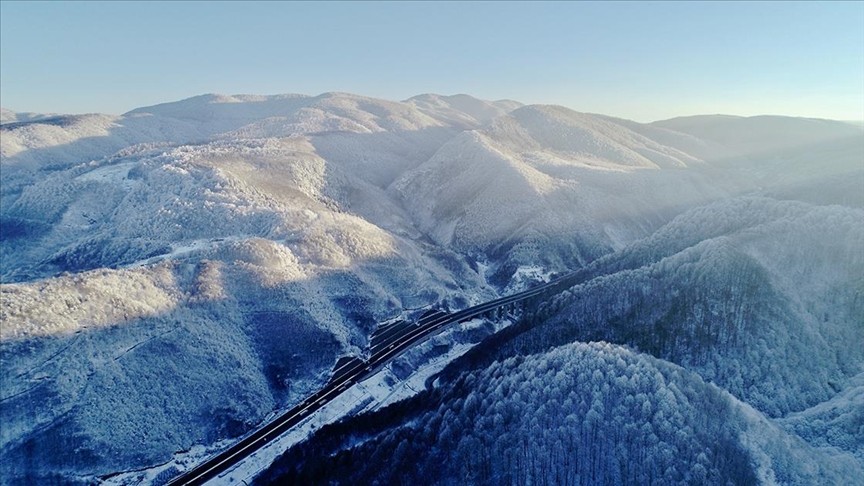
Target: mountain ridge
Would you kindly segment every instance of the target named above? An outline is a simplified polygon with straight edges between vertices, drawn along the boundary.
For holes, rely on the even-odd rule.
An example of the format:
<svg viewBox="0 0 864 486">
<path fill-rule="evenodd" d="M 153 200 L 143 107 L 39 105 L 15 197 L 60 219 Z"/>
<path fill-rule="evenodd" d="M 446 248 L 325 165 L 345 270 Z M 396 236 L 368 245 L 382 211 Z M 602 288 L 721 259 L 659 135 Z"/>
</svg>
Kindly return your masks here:
<svg viewBox="0 0 864 486">
<path fill-rule="evenodd" d="M 860 365 L 859 355 L 844 349 L 835 362 L 801 373 L 787 388 L 763 379 L 770 363 L 789 377 L 798 351 L 771 316 L 814 339 L 835 340 L 852 332 L 844 326 L 857 309 L 853 294 L 859 283 L 846 275 L 863 261 L 853 249 L 862 236 L 855 220 L 864 206 L 864 138 L 830 122 L 791 145 L 776 133 L 803 133 L 814 126 L 810 120 L 759 118 L 768 137 L 762 147 L 753 141 L 753 122 L 723 117 L 720 131 L 678 125 L 682 131 L 559 107 L 426 94 L 398 102 L 342 93 L 317 95 L 207 95 L 133 110 L 124 115 L 61 115 L 3 123 L 0 144 L 0 290 L 3 300 L 0 348 L 4 367 L 0 439 L 0 483 L 92 477 L 169 461 L 174 452 L 240 435 L 275 408 L 288 407 L 324 382 L 337 357 L 363 352 L 377 323 L 422 308 L 461 309 L 565 271 L 604 269 L 616 276 L 598 278 L 590 287 L 596 305 L 582 322 L 610 332 L 596 337 L 641 347 L 720 384 L 765 417 L 792 413 L 782 426 L 821 448 L 826 434 L 847 433 L 848 413 L 832 415 L 817 407 L 843 392 L 842 405 L 857 399 L 845 379 Z M 702 332 L 726 342 L 781 336 L 773 346 L 753 345 L 774 361 L 764 364 L 745 352 L 737 355 L 749 368 L 738 372 Z M 577 288 L 560 301 L 546 328 L 568 329 L 585 303 L 567 300 L 588 290 Z M 668 348 L 615 334 L 659 326 L 678 336 L 680 347 Z M 756 287 L 765 292 L 730 297 L 728 306 L 711 299 L 712 294 Z M 806 426 L 807 416 L 828 417 L 832 422 L 821 429 Z M 735 304 L 751 310 L 753 329 L 748 329 Z M 668 311 L 668 318 L 654 319 L 650 302 Z M 852 289 L 831 291 L 832 275 Z M 748 332 L 729 330 L 714 311 Z M 83 452 L 78 456 L 61 453 L 69 442 Z M 823 256 L 808 256 L 807 245 L 826 249 Z M 811 350 L 822 358 L 826 347 L 816 343 Z M 788 249 L 773 235 L 787 235 Z"/>
</svg>

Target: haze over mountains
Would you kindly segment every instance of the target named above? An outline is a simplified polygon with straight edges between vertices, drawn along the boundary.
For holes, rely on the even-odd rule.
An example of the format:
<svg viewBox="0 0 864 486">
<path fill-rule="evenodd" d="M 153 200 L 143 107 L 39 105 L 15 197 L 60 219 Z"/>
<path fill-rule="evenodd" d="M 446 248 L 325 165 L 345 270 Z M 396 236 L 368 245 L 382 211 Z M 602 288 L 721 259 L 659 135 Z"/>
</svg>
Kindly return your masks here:
<svg viewBox="0 0 864 486">
<path fill-rule="evenodd" d="M 428 94 L 396 102 L 343 93 L 315 95 L 205 95 L 114 115 L 46 115 L 1 113 L 0 278 L 2 284 L 0 483 L 77 482 L 167 462 L 173 453 L 244 433 L 275 409 L 292 405 L 325 381 L 333 363 L 344 354 L 362 354 L 376 324 L 422 306 L 458 309 L 520 288 L 543 275 L 582 268 L 593 277 L 538 309 L 533 326 L 501 343 L 477 346 L 484 359 L 455 365 L 433 394 L 435 406 L 416 399 L 407 415 L 383 418 L 366 435 L 309 445 L 370 469 L 332 469 L 328 481 L 375 480 L 423 478 L 441 459 L 461 455 L 436 481 L 472 473 L 476 483 L 518 483 L 527 463 L 545 471 L 541 457 L 598 447 L 564 467 L 575 484 L 620 484 L 620 480 L 692 483 L 697 480 L 805 484 L 864 477 L 861 419 L 864 323 L 864 131 L 845 122 L 785 117 L 698 116 L 645 124 L 553 106 Z M 509 445 L 472 463 L 456 450 L 492 450 L 499 415 L 517 420 L 511 443 L 530 452 L 521 460 Z M 397 440 L 415 427 L 434 453 L 420 461 Z M 590 399 L 602 391 L 607 397 L 645 394 L 651 414 L 634 401 L 598 409 Z M 325 474 L 306 456 L 289 469 L 289 478 Z M 674 434 L 681 427 L 715 429 L 725 440 L 719 449 L 709 436 Z M 489 422 L 491 430 L 441 426 L 444 417 L 457 423 Z M 596 417 L 615 417 L 626 432 L 616 437 Z M 637 436 L 654 440 L 641 453 L 627 448 Z M 405 459 L 376 470 L 377 458 L 391 453 Z M 673 399 L 657 419 L 655 395 Z M 537 409 L 551 396 L 557 405 Z"/>
</svg>

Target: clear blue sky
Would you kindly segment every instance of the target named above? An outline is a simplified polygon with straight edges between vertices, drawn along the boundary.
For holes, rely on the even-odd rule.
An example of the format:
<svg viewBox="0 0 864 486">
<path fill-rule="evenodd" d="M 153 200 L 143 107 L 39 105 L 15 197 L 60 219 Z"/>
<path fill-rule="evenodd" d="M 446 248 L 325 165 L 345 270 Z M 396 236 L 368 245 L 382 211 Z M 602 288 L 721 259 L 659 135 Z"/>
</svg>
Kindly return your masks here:
<svg viewBox="0 0 864 486">
<path fill-rule="evenodd" d="M 426 92 L 445 94 L 466 93 L 486 99 L 512 98 L 527 103 L 558 103 L 580 111 L 604 113 L 643 121 L 696 113 L 781 114 L 842 119 L 864 119 L 864 2 L 596 3 L 591 2 L 505 3 L 385 2 L 380 3 L 84 2 L 1 2 L 0 7 L 0 105 L 17 111 L 122 113 L 133 108 L 211 92 L 229 94 L 317 93 L 341 91 L 398 100 Z"/>
</svg>

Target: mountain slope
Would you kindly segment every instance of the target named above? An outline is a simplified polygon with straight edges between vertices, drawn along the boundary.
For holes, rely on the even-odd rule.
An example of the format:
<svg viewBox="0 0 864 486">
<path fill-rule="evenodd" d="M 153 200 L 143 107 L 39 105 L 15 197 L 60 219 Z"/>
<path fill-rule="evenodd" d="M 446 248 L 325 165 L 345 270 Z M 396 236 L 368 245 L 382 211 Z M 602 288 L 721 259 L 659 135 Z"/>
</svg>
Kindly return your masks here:
<svg viewBox="0 0 864 486">
<path fill-rule="evenodd" d="M 776 136 L 757 148 L 756 141 L 694 135 L 657 124 L 648 125 L 556 107 L 479 100 L 463 95 L 423 95 L 398 103 L 338 92 L 319 95 L 208 95 L 134 110 L 122 116 L 97 115 L 18 117 L 0 127 L 0 299 L 0 380 L 0 484 L 90 481 L 96 476 L 163 463 L 177 452 L 242 435 L 275 408 L 290 406 L 322 383 L 339 355 L 362 354 L 377 322 L 420 313 L 428 306 L 459 309 L 573 268 L 593 278 L 540 310 L 534 332 L 521 327 L 476 351 L 480 365 L 466 371 L 475 378 L 493 374 L 534 377 L 521 389 L 517 378 L 493 378 L 531 396 L 531 411 L 543 404 L 547 357 L 563 375 L 576 375 L 571 388 L 554 392 L 571 399 L 573 422 L 559 431 L 551 413 L 538 415 L 552 435 L 534 440 L 530 426 L 513 430 L 512 440 L 525 441 L 540 479 L 545 451 L 560 451 L 568 430 L 589 430 L 612 437 L 604 446 L 614 462 L 637 453 L 629 439 L 593 422 L 598 416 L 644 418 L 634 403 L 597 410 L 582 407 L 580 390 L 597 385 L 626 395 L 650 388 L 652 408 L 672 394 L 679 404 L 668 411 L 676 426 L 695 428 L 688 437 L 674 436 L 661 420 L 650 424 L 660 439 L 626 472 L 580 445 L 588 460 L 577 469 L 608 478 L 727 479 L 782 478 L 791 482 L 855 471 L 855 386 L 862 370 L 861 342 L 864 180 L 862 138 L 826 122 L 808 145 L 776 150 Z M 495 416 L 461 406 L 473 387 L 491 401 L 501 397 L 479 384 L 453 390 L 443 381 L 438 410 L 408 410 L 424 420 L 495 420 Z M 440 473 L 517 475 L 528 470 L 468 455 Z M 424 433 L 424 441 L 474 450 L 481 433 L 466 425 L 446 438 Z M 655 358 L 616 348 L 572 343 L 600 339 L 632 347 Z M 716 410 L 732 431 L 698 418 Z M 774 133 L 797 121 L 760 119 Z M 711 429 L 724 440 L 711 445 L 695 426 Z M 668 455 L 677 447 L 688 460 L 686 471 Z M 522 417 L 522 402 L 509 394 L 502 400 Z M 603 374 L 603 380 L 580 379 L 582 371 Z"/>
<path fill-rule="evenodd" d="M 723 115 L 700 115 L 698 116 L 682 117 L 654 122 L 649 125 L 692 135 L 702 140 L 721 144 L 733 153 L 740 155 L 750 155 L 831 141 L 843 138 L 864 136 L 864 131 L 847 123 L 830 120 L 775 116 L 742 117 Z"/>
<path fill-rule="evenodd" d="M 522 106 L 519 102 L 508 100 L 502 100 L 491 102 L 475 98 L 468 95 L 461 94 L 449 96 L 443 96 L 432 94 L 424 94 L 407 99 L 405 103 L 412 105 L 422 112 L 445 123 L 470 129 L 483 125 Z"/>
<path fill-rule="evenodd" d="M 758 199 L 726 201 L 685 213 L 647 239 L 595 263 L 598 274 L 606 275 L 562 295 L 548 310 L 557 317 L 534 332 L 583 340 L 602 339 L 631 346 L 689 368 L 770 416 L 782 416 L 826 400 L 864 367 L 864 357 L 858 345 L 864 337 L 860 324 L 864 286 L 864 230 L 861 210 Z"/>
<path fill-rule="evenodd" d="M 581 265 L 608 251 L 647 234 L 684 207 L 729 193 L 720 180 L 709 181 L 705 175 L 687 167 L 698 167 L 701 161 L 679 150 L 648 139 L 612 119 L 546 106 L 527 106 L 500 118 L 481 129 L 464 132 L 440 148 L 428 161 L 398 179 L 390 188 L 402 201 L 422 229 L 440 243 L 495 260 L 506 259 L 500 278 L 505 279 L 520 265 L 540 264 L 554 270 Z"/>
<path fill-rule="evenodd" d="M 400 209 L 378 187 L 354 175 L 355 168 L 321 157 L 311 137 L 240 139 L 225 137 L 208 142 L 170 147 L 133 146 L 92 162 L 17 173 L 23 185 L 16 192 L 8 185 L 4 159 L 2 220 L 2 329 L 0 333 L 3 367 L 0 450 L 3 482 L 36 482 L 97 475 L 167 460 L 173 452 L 242 434 L 274 408 L 293 404 L 325 380 L 338 356 L 363 350 L 376 323 L 409 309 L 436 303 L 458 306 L 494 295 L 460 255 L 425 243 Z M 78 454 L 62 454 L 72 443 Z"/>
<path fill-rule="evenodd" d="M 605 343 L 565 345 L 533 356 L 506 359 L 483 369 L 464 373 L 456 383 L 428 392 L 409 405 L 361 417 L 324 431 L 311 441 L 289 452 L 255 483 L 326 483 L 521 484 L 536 482 L 555 484 L 772 484 L 802 484 L 842 482 L 861 475 L 862 467 L 847 457 L 834 457 L 813 449 L 764 420 L 758 413 L 691 373 L 667 363 Z"/>
<path fill-rule="evenodd" d="M 750 197 L 730 200 L 687 211 L 649 237 L 594 262 L 585 269 L 586 281 L 539 308 L 529 321 L 492 338 L 429 382 L 435 386 L 409 402 L 323 430 L 308 442 L 289 451 L 256 483 L 301 482 L 392 482 L 521 484 L 531 481 L 573 484 L 719 484 L 857 484 L 863 469 L 858 413 L 864 357 L 861 350 L 864 283 L 864 215 L 857 209 Z M 595 342 L 602 340 L 627 345 L 628 349 Z"/>
</svg>

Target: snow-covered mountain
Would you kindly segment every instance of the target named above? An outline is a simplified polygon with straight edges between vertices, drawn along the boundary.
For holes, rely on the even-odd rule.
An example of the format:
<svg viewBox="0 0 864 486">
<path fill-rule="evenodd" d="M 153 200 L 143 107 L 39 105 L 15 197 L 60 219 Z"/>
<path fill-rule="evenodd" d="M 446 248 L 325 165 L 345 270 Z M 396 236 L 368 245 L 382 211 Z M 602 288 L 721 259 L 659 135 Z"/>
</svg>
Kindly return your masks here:
<svg viewBox="0 0 864 486">
<path fill-rule="evenodd" d="M 255 484 L 398 483 L 446 484 L 566 484 L 585 485 L 648 484 L 857 484 L 864 470 L 853 458 L 814 448 L 763 417 L 752 408 L 679 366 L 606 343 L 573 343 L 533 355 L 500 360 L 483 369 L 464 373 L 456 382 L 425 393 L 405 405 L 360 417 L 327 429 L 283 456 Z"/>
<path fill-rule="evenodd" d="M 664 128 L 691 135 L 704 141 L 718 143 L 725 147 L 731 152 L 739 155 L 750 154 L 763 154 L 767 152 L 805 146 L 850 137 L 862 137 L 862 130 L 847 123 L 832 120 L 774 116 L 741 117 L 725 115 L 698 115 L 653 122 L 651 126 Z"/>
<path fill-rule="evenodd" d="M 732 189 L 696 170 L 706 162 L 675 147 L 691 144 L 691 137 L 646 127 L 639 131 L 631 129 L 636 123 L 549 106 L 526 106 L 500 117 L 481 129 L 464 132 L 440 148 L 427 162 L 408 172 L 391 186 L 422 229 L 440 244 L 503 262 L 505 280 L 516 266 L 539 263 L 559 269 L 582 264 L 649 233 L 681 208 L 725 195 Z M 648 137 L 657 134 L 658 141 Z"/>
<path fill-rule="evenodd" d="M 446 124 L 469 129 L 485 124 L 494 119 L 504 115 L 522 106 L 519 102 L 511 100 L 501 100 L 493 102 L 488 102 L 463 94 L 448 96 L 444 96 L 433 94 L 422 94 L 409 99 L 404 102 L 411 105 L 422 112 Z"/>
<path fill-rule="evenodd" d="M 859 209 L 748 197 L 719 202 L 686 212 L 649 237 L 590 264 L 585 281 L 542 306 L 532 319 L 447 369 L 436 385 L 401 406 L 354 418 L 330 428 L 285 454 L 260 479 L 259 484 L 349 482 L 358 484 L 416 482 L 451 484 L 456 477 L 473 484 L 525 484 L 535 481 L 562 484 L 857 484 L 864 473 L 860 432 L 864 365 L 861 292 L 864 288 L 864 213 Z"/>
<path fill-rule="evenodd" d="M 864 370 L 864 353 L 859 345 L 864 338 L 860 322 L 864 309 L 859 295 L 864 286 L 864 211 L 857 209 L 757 198 L 727 200 L 686 212 L 647 238 L 614 255 L 605 256 L 593 264 L 601 278 L 561 295 L 551 306 L 561 317 L 562 326 L 571 328 L 581 341 L 599 339 L 628 345 L 691 369 L 773 417 L 805 409 L 831 397 L 849 378 Z M 570 327 L 578 316 L 579 327 Z"/>
<path fill-rule="evenodd" d="M 0 483 L 92 481 L 96 476 L 163 463 L 175 452 L 242 434 L 274 409 L 295 403 L 324 381 L 337 356 L 362 353 L 376 323 L 425 306 L 460 308 L 526 284 L 526 278 L 581 268 L 598 279 L 565 294 L 541 315 L 556 347 L 597 338 L 631 346 L 656 358 L 616 350 L 575 347 L 566 352 L 585 355 L 585 367 L 609 353 L 668 372 L 674 363 L 687 369 L 681 386 L 705 391 L 690 378 L 709 380 L 735 397 L 716 400 L 729 408 L 727 419 L 746 429 L 753 413 L 785 442 L 796 433 L 817 448 L 835 447 L 859 459 L 812 459 L 835 474 L 860 463 L 860 441 L 833 437 L 848 428 L 849 411 L 833 415 L 821 403 L 856 403 L 855 376 L 861 372 L 860 315 L 864 137 L 848 124 L 778 117 L 687 118 L 644 124 L 555 107 L 427 94 L 396 102 L 343 93 L 318 95 L 207 95 L 133 110 L 123 115 L 21 115 L 4 110 L 0 136 L 0 266 L 2 387 L 0 397 Z M 748 471 L 726 471 L 707 454 L 706 477 L 723 478 Z M 734 439 L 728 457 L 751 457 L 746 437 Z M 701 413 L 702 402 L 680 408 L 684 423 Z M 810 417 L 836 417 L 823 428 L 806 426 Z M 812 354 L 814 361 L 804 370 L 791 357 Z M 585 334 L 562 332 L 571 322 L 580 322 Z M 540 367 L 546 357 L 535 355 L 525 369 Z"/>
<path fill-rule="evenodd" d="M 15 122 L 25 123 L 55 116 L 57 114 L 48 114 L 27 112 L 23 113 L 3 108 L 0 108 L 0 124 L 17 123 Z"/>
</svg>

